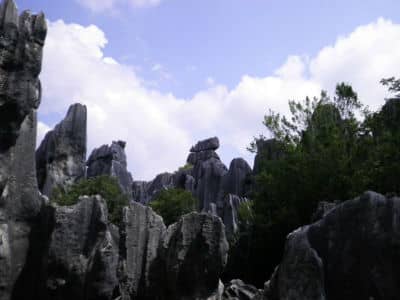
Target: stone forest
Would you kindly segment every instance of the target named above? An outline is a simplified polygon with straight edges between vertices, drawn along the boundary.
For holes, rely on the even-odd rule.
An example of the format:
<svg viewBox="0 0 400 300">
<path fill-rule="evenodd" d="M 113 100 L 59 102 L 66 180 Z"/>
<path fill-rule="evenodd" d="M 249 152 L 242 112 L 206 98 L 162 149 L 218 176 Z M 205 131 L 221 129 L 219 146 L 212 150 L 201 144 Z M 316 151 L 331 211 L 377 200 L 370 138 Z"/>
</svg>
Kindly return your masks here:
<svg viewBox="0 0 400 300">
<path fill-rule="evenodd" d="M 175 172 L 159 174 L 150 182 L 134 180 L 127 168 L 126 143 L 117 139 L 96 149 L 87 157 L 87 107 L 78 103 L 71 106 L 63 119 L 36 148 L 37 113 L 41 100 L 40 74 L 47 27 L 44 14 L 19 13 L 13 0 L 2 0 L 0 11 L 0 300 L 85 300 L 172 299 L 247 300 L 400 299 L 400 197 L 400 100 L 396 97 L 388 99 L 380 111 L 366 113 L 365 121 L 358 121 L 353 112 L 361 107 L 352 88 L 340 83 L 333 101 L 324 93 L 315 101 L 308 99 L 303 106 L 290 103 L 297 113 L 309 112 L 305 127 L 296 130 L 287 119 L 273 114 L 266 117 L 265 124 L 274 134 L 274 139 L 257 138 L 251 146 L 256 153 L 253 169 L 243 158 L 234 159 L 227 168 L 217 153 L 221 143 L 216 136 L 198 142 L 188 151 L 187 164 Z M 392 77 L 381 82 L 395 92 L 399 91 L 400 82 Z"/>
</svg>

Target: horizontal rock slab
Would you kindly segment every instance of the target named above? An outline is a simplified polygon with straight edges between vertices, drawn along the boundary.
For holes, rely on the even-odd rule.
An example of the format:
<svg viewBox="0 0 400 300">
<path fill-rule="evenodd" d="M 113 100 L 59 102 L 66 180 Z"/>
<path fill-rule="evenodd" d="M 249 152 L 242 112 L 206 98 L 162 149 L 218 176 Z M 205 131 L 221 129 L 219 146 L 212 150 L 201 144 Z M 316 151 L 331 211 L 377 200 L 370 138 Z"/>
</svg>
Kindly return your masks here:
<svg viewBox="0 0 400 300">
<path fill-rule="evenodd" d="M 219 140 L 217 137 L 214 137 L 200 141 L 194 146 L 190 149 L 190 152 L 200 152 L 210 150 L 216 150 L 218 149 L 220 145 Z"/>
</svg>

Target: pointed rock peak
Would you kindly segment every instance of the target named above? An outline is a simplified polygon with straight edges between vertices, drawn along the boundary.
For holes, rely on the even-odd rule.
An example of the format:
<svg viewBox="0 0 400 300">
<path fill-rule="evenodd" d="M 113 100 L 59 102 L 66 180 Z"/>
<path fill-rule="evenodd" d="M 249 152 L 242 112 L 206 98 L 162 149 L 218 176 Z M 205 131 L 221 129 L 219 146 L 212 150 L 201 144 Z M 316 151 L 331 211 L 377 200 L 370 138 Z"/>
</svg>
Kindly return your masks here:
<svg viewBox="0 0 400 300">
<path fill-rule="evenodd" d="M 67 113 L 67 116 L 75 115 L 79 113 L 87 114 L 86 113 L 87 110 L 85 105 L 79 103 L 75 103 L 70 106 Z"/>
<path fill-rule="evenodd" d="M 42 12 L 39 13 L 39 14 L 35 16 L 35 20 L 33 26 L 33 34 L 37 41 L 43 44 L 47 34 L 47 24 L 44 13 Z"/>
<path fill-rule="evenodd" d="M 3 26 L 6 24 L 13 24 L 18 27 L 18 9 L 14 1 L 15 0 L 4 0 L 1 4 L 0 11 L 1 25 Z"/>
<path fill-rule="evenodd" d="M 116 144 L 117 145 L 123 149 L 125 149 L 126 145 L 126 142 L 121 140 L 117 140 L 119 141 L 113 141 L 112 144 Z"/>
</svg>

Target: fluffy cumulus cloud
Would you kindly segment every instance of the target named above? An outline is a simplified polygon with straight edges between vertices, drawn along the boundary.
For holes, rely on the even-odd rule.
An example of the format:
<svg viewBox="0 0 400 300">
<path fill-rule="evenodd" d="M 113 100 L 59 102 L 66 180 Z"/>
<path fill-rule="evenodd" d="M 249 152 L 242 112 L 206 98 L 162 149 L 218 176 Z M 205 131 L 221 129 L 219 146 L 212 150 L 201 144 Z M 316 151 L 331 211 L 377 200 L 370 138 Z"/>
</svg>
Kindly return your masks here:
<svg viewBox="0 0 400 300">
<path fill-rule="evenodd" d="M 156 6 L 160 4 L 161 0 L 76 0 L 77 3 L 87 8 L 93 12 L 97 13 L 106 12 L 114 12 L 123 6 L 127 5 L 135 8 L 139 8 Z"/>
<path fill-rule="evenodd" d="M 103 49 L 108 42 L 104 34 L 97 26 L 85 27 L 60 21 L 50 23 L 44 58 L 42 77 L 44 96 L 40 110 L 42 116 L 56 114 L 63 115 L 71 103 L 80 102 L 88 105 L 88 150 L 116 139 L 126 140 L 129 168 L 135 179 L 149 179 L 162 171 L 173 171 L 184 163 L 190 146 L 197 140 L 211 136 L 219 135 L 222 145 L 220 153 L 227 164 L 232 157 L 243 156 L 252 164 L 252 156 L 245 150 L 254 135 L 265 132 L 261 122 L 265 113 L 270 109 L 287 114 L 287 100 L 292 99 L 302 99 L 307 95 L 311 96 L 318 95 L 321 89 L 331 90 L 338 81 L 345 81 L 353 84 L 363 101 L 374 108 L 382 104 L 386 90 L 378 85 L 381 78 L 395 75 L 400 68 L 400 26 L 382 18 L 373 23 L 356 28 L 351 34 L 341 37 L 331 45 L 324 48 L 314 57 L 291 56 L 272 74 L 261 77 L 244 75 L 232 90 L 215 82 L 189 99 L 181 99 L 171 94 L 166 94 L 150 88 L 131 68 L 103 55 Z M 49 128 L 43 122 L 39 131 L 43 132 Z"/>
</svg>

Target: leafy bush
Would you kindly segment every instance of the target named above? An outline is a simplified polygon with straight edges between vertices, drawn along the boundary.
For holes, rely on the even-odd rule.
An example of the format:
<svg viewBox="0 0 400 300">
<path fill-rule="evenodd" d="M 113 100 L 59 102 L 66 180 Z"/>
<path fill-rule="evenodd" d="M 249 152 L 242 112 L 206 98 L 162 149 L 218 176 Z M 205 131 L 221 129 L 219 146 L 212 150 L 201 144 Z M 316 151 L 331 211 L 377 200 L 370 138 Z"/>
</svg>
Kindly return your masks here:
<svg viewBox="0 0 400 300">
<path fill-rule="evenodd" d="M 254 201 L 246 201 L 248 202 L 243 202 L 239 205 L 238 212 L 238 218 L 240 223 L 245 225 L 246 226 L 253 223 L 254 221 L 253 202 Z"/>
<path fill-rule="evenodd" d="M 150 204 L 150 205 L 156 213 L 163 217 L 164 221 L 167 226 L 178 221 L 181 216 L 190 212 L 195 211 L 198 205 L 197 200 L 191 193 L 185 190 L 181 189 L 168 189 L 160 192 L 157 196 Z"/>
<path fill-rule="evenodd" d="M 123 194 L 116 179 L 108 176 L 101 176 L 84 180 L 83 180 L 73 185 L 64 191 L 59 188 L 55 189 L 52 194 L 51 201 L 59 205 L 64 206 L 75 205 L 78 201 L 80 196 L 85 196 L 100 195 L 106 202 L 109 214 L 109 221 L 115 224 L 119 224 L 122 219 L 122 208 L 128 205 L 128 200 L 127 195 Z"/>
<path fill-rule="evenodd" d="M 194 166 L 192 164 L 188 163 L 185 164 L 185 165 L 179 168 L 177 172 L 189 171 L 193 169 Z"/>
</svg>

